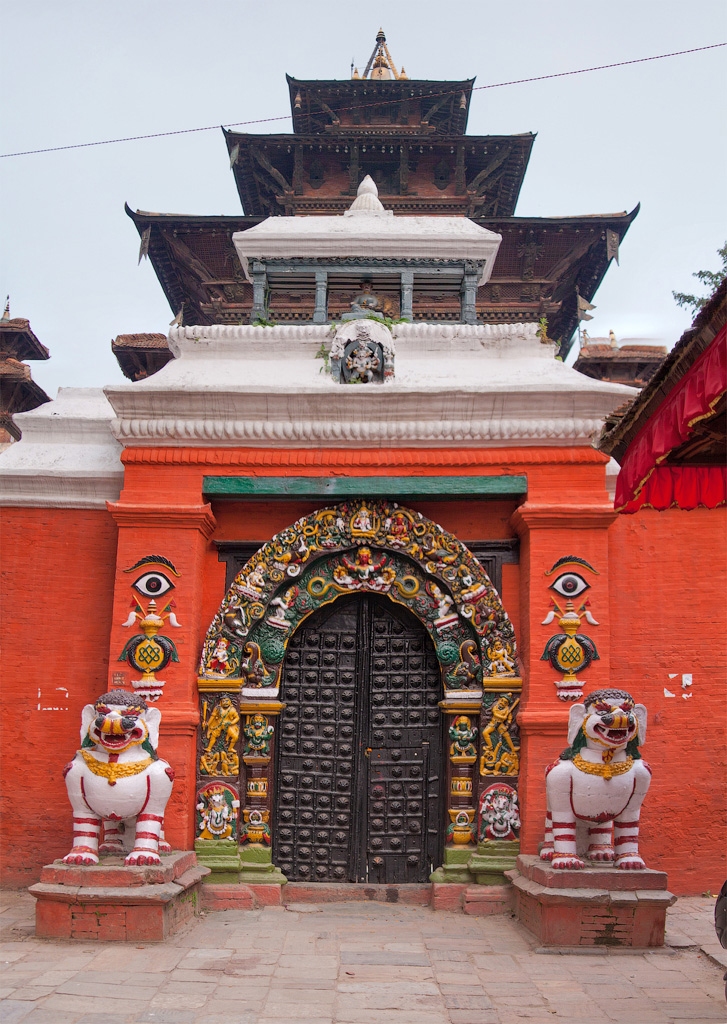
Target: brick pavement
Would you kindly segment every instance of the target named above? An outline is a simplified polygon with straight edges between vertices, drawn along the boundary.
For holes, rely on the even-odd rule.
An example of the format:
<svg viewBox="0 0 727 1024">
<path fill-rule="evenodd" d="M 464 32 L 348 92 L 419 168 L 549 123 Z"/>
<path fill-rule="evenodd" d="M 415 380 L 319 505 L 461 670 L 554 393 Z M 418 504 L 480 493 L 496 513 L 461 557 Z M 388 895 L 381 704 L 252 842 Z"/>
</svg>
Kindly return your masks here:
<svg viewBox="0 0 727 1024">
<path fill-rule="evenodd" d="M 720 956 L 727 963 L 712 930 L 713 899 L 681 899 L 669 913 L 669 949 L 647 953 L 589 951 L 585 954 L 537 953 L 534 940 L 509 916 L 476 918 L 419 907 L 355 903 L 210 913 L 164 944 L 56 942 L 33 938 L 33 900 L 26 894 L 4 892 L 0 914 L 0 1023 L 5 1024 L 360 1024 L 518 1024 L 556 1021 L 562 1024 L 724 1024 L 727 1020 Z"/>
</svg>

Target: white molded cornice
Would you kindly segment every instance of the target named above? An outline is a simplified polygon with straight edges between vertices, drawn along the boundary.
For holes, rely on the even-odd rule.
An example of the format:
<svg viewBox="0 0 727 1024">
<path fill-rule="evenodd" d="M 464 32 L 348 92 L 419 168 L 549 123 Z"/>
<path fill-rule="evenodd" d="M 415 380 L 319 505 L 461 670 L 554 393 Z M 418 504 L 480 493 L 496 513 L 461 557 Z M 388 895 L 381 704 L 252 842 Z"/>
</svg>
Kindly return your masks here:
<svg viewBox="0 0 727 1024">
<path fill-rule="evenodd" d="M 118 500 L 123 481 L 123 467 L 120 461 L 121 446 L 114 438 L 110 428 L 114 413 L 101 389 L 61 388 L 55 400 L 27 413 L 19 414 L 14 418 L 23 432 L 21 440 L 10 446 L 0 455 L 0 504 L 8 506 L 44 506 L 62 508 L 106 508 L 106 502 Z"/>
<path fill-rule="evenodd" d="M 588 444 L 607 414 L 634 392 L 628 387 L 592 380 L 555 360 L 552 345 L 542 345 L 534 324 L 465 326 L 415 323 L 396 325 L 396 378 L 383 384 L 349 385 L 335 383 L 314 356 L 322 344 L 329 345 L 333 335 L 325 325 L 297 325 L 274 327 L 183 327 L 170 332 L 170 345 L 177 358 L 147 380 L 108 387 L 105 391 L 117 415 L 113 433 L 125 446 L 142 445 L 256 446 L 307 447 L 312 445 L 368 447 L 386 445 L 415 447 L 461 445 L 483 446 Z"/>
</svg>

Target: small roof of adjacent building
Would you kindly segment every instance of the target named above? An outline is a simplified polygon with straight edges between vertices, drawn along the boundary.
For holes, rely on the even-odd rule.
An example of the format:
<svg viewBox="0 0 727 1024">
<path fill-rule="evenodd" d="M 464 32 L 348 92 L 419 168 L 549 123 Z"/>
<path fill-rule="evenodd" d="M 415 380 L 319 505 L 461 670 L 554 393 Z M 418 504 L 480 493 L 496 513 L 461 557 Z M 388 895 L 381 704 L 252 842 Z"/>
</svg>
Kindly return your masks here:
<svg viewBox="0 0 727 1024">
<path fill-rule="evenodd" d="M 691 509 L 699 506 L 713 508 L 727 501 L 727 307 L 727 277 L 636 399 L 627 406 L 616 411 L 607 421 L 598 447 L 622 463 L 617 483 L 615 506 L 618 511 L 632 513 L 642 507 Z"/>
</svg>

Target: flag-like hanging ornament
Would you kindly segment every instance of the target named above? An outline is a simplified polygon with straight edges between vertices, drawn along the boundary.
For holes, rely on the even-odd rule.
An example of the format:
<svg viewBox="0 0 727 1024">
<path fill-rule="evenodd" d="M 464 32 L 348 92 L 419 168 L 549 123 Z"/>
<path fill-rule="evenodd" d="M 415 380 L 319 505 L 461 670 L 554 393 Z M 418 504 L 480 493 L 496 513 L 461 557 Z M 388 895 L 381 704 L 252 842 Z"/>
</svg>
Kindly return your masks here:
<svg viewBox="0 0 727 1024">
<path fill-rule="evenodd" d="M 151 224 L 144 229 L 141 238 L 141 240 L 138 261 L 139 265 L 142 259 L 148 256 L 151 231 Z"/>
<path fill-rule="evenodd" d="M 582 297 L 577 290 L 577 299 L 578 321 L 588 320 L 592 320 L 593 318 L 588 311 L 596 308 L 596 306 L 592 304 Z"/>
<path fill-rule="evenodd" d="M 617 264 L 619 263 L 619 248 L 620 238 L 618 233 L 612 229 L 606 229 L 606 236 L 607 258 L 609 262 L 613 259 L 615 259 Z"/>
</svg>

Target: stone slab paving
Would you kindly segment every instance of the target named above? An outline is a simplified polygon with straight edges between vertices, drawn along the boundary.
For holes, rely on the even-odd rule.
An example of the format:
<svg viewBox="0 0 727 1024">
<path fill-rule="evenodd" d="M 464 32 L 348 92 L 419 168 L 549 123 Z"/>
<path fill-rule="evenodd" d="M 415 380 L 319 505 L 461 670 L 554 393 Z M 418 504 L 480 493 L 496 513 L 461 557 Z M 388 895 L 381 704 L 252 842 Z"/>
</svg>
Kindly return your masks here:
<svg viewBox="0 0 727 1024">
<path fill-rule="evenodd" d="M 6 892 L 0 898 L 0 1024 L 395 1024 L 545 1024 L 726 1024 L 727 1014 L 722 976 L 727 958 L 715 940 L 712 922 L 714 901 L 707 898 L 682 899 L 668 912 L 669 949 L 647 953 L 593 950 L 561 953 L 539 951 L 535 940 L 508 915 L 479 918 L 415 907 L 368 903 L 328 904 L 210 913 L 162 944 L 57 942 L 33 937 L 34 902 L 27 894 Z"/>
</svg>

